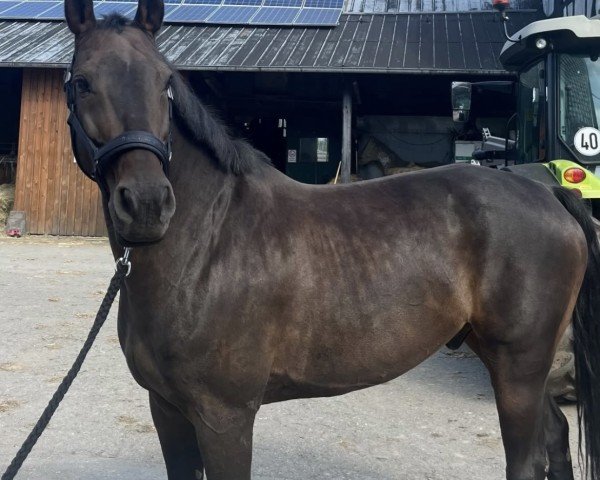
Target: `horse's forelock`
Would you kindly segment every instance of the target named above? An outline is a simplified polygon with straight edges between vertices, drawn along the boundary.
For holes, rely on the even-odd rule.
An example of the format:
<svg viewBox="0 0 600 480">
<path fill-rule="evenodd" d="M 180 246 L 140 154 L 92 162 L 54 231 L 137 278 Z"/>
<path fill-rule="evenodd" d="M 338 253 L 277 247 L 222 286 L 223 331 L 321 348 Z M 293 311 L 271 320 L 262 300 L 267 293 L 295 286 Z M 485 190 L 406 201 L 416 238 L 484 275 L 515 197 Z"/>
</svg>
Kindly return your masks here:
<svg viewBox="0 0 600 480">
<path fill-rule="evenodd" d="M 103 17 L 101 21 L 97 23 L 97 28 L 102 29 L 111 30 L 115 30 L 121 33 L 126 26 L 135 26 L 141 28 L 132 21 L 125 17 L 117 13 L 112 13 Z"/>
</svg>

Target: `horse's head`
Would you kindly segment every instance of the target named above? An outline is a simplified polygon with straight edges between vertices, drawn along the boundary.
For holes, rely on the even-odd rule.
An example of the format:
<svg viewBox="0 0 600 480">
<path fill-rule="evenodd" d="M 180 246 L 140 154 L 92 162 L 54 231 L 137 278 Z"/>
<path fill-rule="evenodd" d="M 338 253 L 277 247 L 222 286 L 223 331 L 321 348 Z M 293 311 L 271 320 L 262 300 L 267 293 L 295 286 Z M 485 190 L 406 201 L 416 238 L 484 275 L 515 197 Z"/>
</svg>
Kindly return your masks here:
<svg viewBox="0 0 600 480">
<path fill-rule="evenodd" d="M 170 153 L 170 82 L 172 71 L 156 50 L 154 36 L 163 21 L 164 7 L 162 0 L 140 0 L 134 22 L 126 22 L 118 16 L 96 23 L 92 0 L 65 0 L 65 15 L 69 28 L 75 35 L 75 50 L 73 62 L 66 84 L 67 96 L 71 113 L 69 120 L 75 155 L 82 170 L 97 181 L 101 187 L 115 231 L 120 242 L 126 245 L 149 243 L 160 240 L 165 233 L 175 209 L 175 198 L 167 176 Z"/>
</svg>

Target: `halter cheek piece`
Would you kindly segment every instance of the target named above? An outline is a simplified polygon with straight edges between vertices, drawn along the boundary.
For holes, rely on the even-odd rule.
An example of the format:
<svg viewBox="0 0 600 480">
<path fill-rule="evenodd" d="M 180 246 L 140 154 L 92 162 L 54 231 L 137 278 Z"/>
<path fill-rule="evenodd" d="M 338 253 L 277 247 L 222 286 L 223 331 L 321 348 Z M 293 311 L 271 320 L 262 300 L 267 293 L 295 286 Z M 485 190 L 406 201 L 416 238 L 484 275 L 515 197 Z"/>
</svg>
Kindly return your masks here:
<svg viewBox="0 0 600 480">
<path fill-rule="evenodd" d="M 172 156 L 171 143 L 171 129 L 173 96 L 171 86 L 167 90 L 169 105 L 169 131 L 166 143 L 147 131 L 126 131 L 101 146 L 97 146 L 87 134 L 76 115 L 75 106 L 75 88 L 72 81 L 72 63 L 65 76 L 64 89 L 67 99 L 67 104 L 69 111 L 67 122 L 70 128 L 72 149 L 78 165 L 84 174 L 97 183 L 108 196 L 109 191 L 104 177 L 108 168 L 118 157 L 121 153 L 135 149 L 142 149 L 150 151 L 157 156 L 161 163 L 164 173 L 168 176 L 170 160 Z M 77 139 L 82 139 L 82 145 L 88 156 L 93 162 L 93 170 L 86 169 L 77 152 Z"/>
</svg>

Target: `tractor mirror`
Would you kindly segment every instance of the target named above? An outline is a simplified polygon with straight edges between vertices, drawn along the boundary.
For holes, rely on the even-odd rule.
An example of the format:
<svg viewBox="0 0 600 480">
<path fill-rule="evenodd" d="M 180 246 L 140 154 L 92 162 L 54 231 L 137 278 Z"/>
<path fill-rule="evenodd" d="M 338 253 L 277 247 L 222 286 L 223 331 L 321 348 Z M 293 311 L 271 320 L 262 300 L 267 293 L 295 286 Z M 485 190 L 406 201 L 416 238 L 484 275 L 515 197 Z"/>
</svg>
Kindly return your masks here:
<svg viewBox="0 0 600 480">
<path fill-rule="evenodd" d="M 452 82 L 451 89 L 451 97 L 453 113 L 453 121 L 462 124 L 468 121 L 471 107 L 471 92 L 472 86 L 470 82 Z"/>
</svg>

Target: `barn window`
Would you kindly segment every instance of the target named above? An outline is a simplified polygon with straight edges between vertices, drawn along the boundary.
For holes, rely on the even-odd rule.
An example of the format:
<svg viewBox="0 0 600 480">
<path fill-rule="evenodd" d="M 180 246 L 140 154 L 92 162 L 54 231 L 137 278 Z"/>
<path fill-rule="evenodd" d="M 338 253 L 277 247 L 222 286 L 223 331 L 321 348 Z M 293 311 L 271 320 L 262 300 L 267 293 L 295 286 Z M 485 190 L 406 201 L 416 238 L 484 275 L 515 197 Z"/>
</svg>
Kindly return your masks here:
<svg viewBox="0 0 600 480">
<path fill-rule="evenodd" d="M 304 163 L 329 162 L 329 138 L 318 137 L 316 138 L 300 138 L 299 159 L 300 163 Z"/>
</svg>

